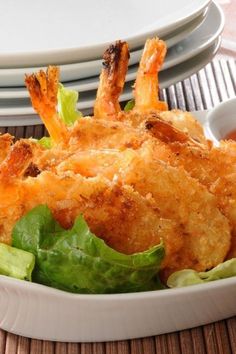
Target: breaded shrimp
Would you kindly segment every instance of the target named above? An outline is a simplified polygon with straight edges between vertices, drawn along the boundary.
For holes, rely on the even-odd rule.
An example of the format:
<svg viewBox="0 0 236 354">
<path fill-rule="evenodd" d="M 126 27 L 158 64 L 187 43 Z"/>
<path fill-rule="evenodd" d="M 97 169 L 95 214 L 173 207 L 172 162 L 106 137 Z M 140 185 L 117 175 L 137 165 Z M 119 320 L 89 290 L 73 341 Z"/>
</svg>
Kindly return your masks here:
<svg viewBox="0 0 236 354">
<path fill-rule="evenodd" d="M 186 133 L 191 137 L 199 142 L 206 143 L 202 127 L 189 112 L 183 112 L 179 110 L 167 111 L 167 104 L 158 100 L 158 73 L 163 63 L 166 52 L 166 48 L 165 43 L 157 38 L 146 41 L 143 54 L 140 63 L 137 75 L 134 92 L 135 102 L 135 106 L 132 111 L 126 113 L 120 110 L 119 97 L 122 91 L 125 81 L 125 77 L 127 69 L 129 53 L 127 44 L 119 41 L 114 45 L 110 46 L 104 55 L 104 67 L 100 77 L 100 81 L 94 108 L 94 118 L 119 120 L 128 124 L 136 128 L 144 123 L 147 118 L 147 113 L 156 115 L 160 119 L 170 122 L 176 127 Z"/>
<path fill-rule="evenodd" d="M 28 178 L 21 184 L 24 191 L 24 203 L 28 211 L 38 204 L 47 204 L 52 211 L 55 217 L 63 227 L 67 228 L 71 226 L 77 216 L 82 213 L 90 228 L 97 236 L 102 238 L 111 246 L 117 250 L 128 254 L 145 250 L 157 244 L 168 235 L 175 239 L 182 238 L 179 234 L 174 221 L 168 220 L 161 217 L 155 202 L 151 198 L 147 199 L 143 197 L 130 186 L 122 185 L 115 182 L 109 182 L 106 178 L 99 176 L 92 178 L 86 178 L 74 173 L 69 173 L 56 174 L 49 172 L 43 172 L 35 178 Z M 167 247 L 166 251 L 169 256 L 171 254 L 171 250 Z"/>
<path fill-rule="evenodd" d="M 10 243 L 12 228 L 18 219 L 34 207 L 40 204 L 47 204 L 57 220 L 63 227 L 68 228 L 72 225 L 76 217 L 82 212 L 91 229 L 97 236 L 101 237 L 114 248 L 125 253 L 132 253 L 145 250 L 159 243 L 167 235 L 172 235 L 172 238 L 181 239 L 174 221 L 162 218 L 155 202 L 152 198 L 144 198 L 130 186 L 122 185 L 116 182 L 112 182 L 101 176 L 93 178 L 88 178 L 69 172 L 56 174 L 49 171 L 44 171 L 33 177 L 24 174 L 32 159 L 31 146 L 21 141 L 15 145 L 7 160 L 0 165 L 0 189 L 1 193 L 0 216 L 1 242 Z M 167 255 L 171 255 L 171 248 L 167 246 Z"/>
<path fill-rule="evenodd" d="M 27 170 L 32 160 L 34 146 L 30 145 L 23 141 L 18 143 L 21 153 L 17 152 L 17 144 L 14 150 L 16 154 L 11 154 L 2 165 L 3 174 L 14 177 L 16 182 L 14 189 L 19 192 L 13 209 L 8 203 L 9 210 L 15 210 L 12 218 L 8 217 L 8 228 L 4 230 L 5 239 L 10 237 L 9 233 L 17 219 L 38 204 L 47 204 L 53 212 L 57 220 L 65 227 L 70 227 L 78 213 L 83 213 L 91 228 L 98 236 L 102 237 L 114 248 L 125 253 L 132 253 L 146 249 L 163 239 L 166 249 L 166 256 L 163 266 L 165 276 L 171 271 L 187 267 L 191 267 L 197 270 L 203 270 L 212 267 L 222 261 L 229 247 L 230 234 L 226 219 L 220 213 L 214 203 L 214 197 L 183 171 L 170 166 L 154 158 L 155 141 L 150 140 L 145 143 L 140 150 L 127 149 L 123 150 L 108 150 L 85 152 L 75 153 L 54 167 L 53 171 L 40 172 L 34 177 L 28 177 Z M 223 235 L 223 241 L 220 251 L 214 246 Z M 144 209 L 146 204 L 156 214 L 151 218 L 150 211 Z M 113 228 L 120 223 L 122 218 L 122 227 L 116 232 Z M 6 214 L 6 210 L 0 208 L 0 213 Z M 159 230 L 158 238 L 154 230 Z M 5 183 L 3 178 L 0 187 Z"/>
<path fill-rule="evenodd" d="M 22 215 L 24 209 L 24 205 L 22 199 L 23 191 L 20 184 L 20 180 L 24 174 L 31 162 L 32 161 L 33 153 L 29 144 L 28 144 L 23 140 L 18 142 L 14 145 L 6 158 L 0 165 L 0 193 L 1 197 L 0 208 L 0 242 L 11 244 L 11 231 L 13 226 L 16 222 Z"/>
<path fill-rule="evenodd" d="M 166 161 L 170 158 L 170 154 L 174 155 L 168 147 L 162 142 L 152 137 L 146 128 L 134 128 L 129 125 L 116 121 L 111 121 L 99 119 L 95 119 L 90 117 L 85 117 L 78 120 L 70 131 L 70 139 L 66 150 L 60 146 L 56 146 L 51 149 L 37 152 L 33 159 L 40 170 L 55 170 L 58 165 L 64 161 L 70 161 L 71 156 L 73 160 L 73 155 L 80 151 L 103 149 L 115 149 L 123 151 L 129 148 L 136 150 L 140 148 L 144 143 L 150 140 L 155 142 L 155 156 L 162 160 Z"/>
<path fill-rule="evenodd" d="M 74 149 L 72 148 L 75 147 L 80 150 L 89 148 L 94 149 L 101 147 L 104 148 L 113 148 L 115 147 L 120 148 L 133 147 L 134 149 L 140 146 L 145 140 L 148 136 L 138 129 L 134 129 L 128 125 L 121 123 L 117 121 L 111 121 L 100 119 L 95 119 L 90 117 L 86 117 L 78 120 L 71 131 L 69 145 L 70 149 Z"/>
<path fill-rule="evenodd" d="M 178 228 L 178 234 L 182 235 L 183 239 L 172 237 L 165 235 L 163 239 L 168 250 L 172 248 L 172 259 L 166 257 L 163 266 L 167 271 L 181 269 L 185 267 L 201 270 L 208 269 L 223 261 L 229 249 L 231 236 L 227 219 L 218 211 L 216 198 L 211 194 L 199 182 L 188 175 L 183 168 L 178 168 L 172 167 L 166 163 L 155 158 L 154 151 L 155 147 L 153 142 L 147 142 L 138 150 L 127 149 L 123 151 L 113 150 L 98 150 L 82 151 L 72 156 L 57 167 L 57 171 L 61 173 L 69 170 L 87 176 L 104 176 L 109 179 L 121 181 L 125 185 L 130 185 L 142 195 L 151 197 L 155 200 L 161 216 L 174 221 Z M 221 242 L 220 250 L 215 246 Z M 180 239 L 183 243 L 180 249 Z"/>
<path fill-rule="evenodd" d="M 129 55 L 127 43 L 118 41 L 115 45 L 110 46 L 104 55 L 104 67 L 102 70 L 101 76 L 94 108 L 94 114 L 95 118 L 108 119 L 117 119 L 117 114 L 121 111 L 119 103 L 119 97 L 123 89 L 125 81 L 125 76 L 127 71 Z M 166 110 L 168 105 L 164 102 L 158 101 L 158 81 L 157 76 L 165 57 L 166 51 L 165 43 L 157 38 L 151 40 L 147 40 L 140 63 L 137 75 L 134 92 L 135 100 L 135 109 L 141 113 L 149 111 L 150 109 L 161 110 Z"/>
<path fill-rule="evenodd" d="M 235 187 L 236 179 L 236 143 L 232 141 L 226 141 L 221 143 L 220 147 L 213 147 L 211 143 L 208 144 L 208 147 L 202 144 L 197 143 L 186 135 L 167 123 L 165 125 L 165 134 L 163 134 L 162 123 L 155 121 L 150 127 L 149 131 L 158 139 L 168 142 L 168 146 L 175 155 L 175 159 L 171 158 L 169 161 L 172 165 L 179 166 L 183 166 L 188 173 L 193 177 L 197 179 L 210 190 L 209 191 L 217 197 L 218 205 L 223 214 L 228 217 L 231 225 L 233 234 L 231 250 L 230 249 L 229 257 L 236 257 L 236 191 Z"/>
</svg>

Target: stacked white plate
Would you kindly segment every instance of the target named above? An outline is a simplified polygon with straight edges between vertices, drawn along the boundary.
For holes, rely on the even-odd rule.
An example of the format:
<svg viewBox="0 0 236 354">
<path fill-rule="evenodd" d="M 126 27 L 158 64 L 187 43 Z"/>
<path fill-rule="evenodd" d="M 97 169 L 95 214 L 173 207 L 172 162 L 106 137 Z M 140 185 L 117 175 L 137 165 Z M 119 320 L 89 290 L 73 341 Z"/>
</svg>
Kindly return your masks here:
<svg viewBox="0 0 236 354">
<path fill-rule="evenodd" d="M 168 49 L 167 56 L 160 75 L 160 87 L 164 88 L 184 79 L 200 69 L 210 61 L 216 53 L 220 45 L 220 37 L 224 24 L 224 16 L 219 6 L 209 0 L 167 0 L 163 1 L 159 0 L 122 0 L 111 2 L 107 0 L 66 0 L 42 0 L 37 3 L 27 0 L 18 1 L 9 0 L 0 4 L 0 10 L 2 15 L 0 26 L 1 40 L 0 63 L 0 126 L 39 124 L 40 120 L 32 109 L 27 91 L 24 85 L 24 73 L 32 73 L 50 64 L 60 66 L 61 75 L 60 80 L 66 87 L 80 91 L 80 96 L 78 108 L 85 113 L 91 113 L 99 81 L 99 74 L 102 67 L 102 55 L 107 46 L 118 39 L 126 40 L 129 44 L 131 54 L 124 92 L 121 97 L 121 101 L 128 100 L 132 97 L 132 88 L 145 40 L 154 36 L 158 36 L 166 41 Z"/>
</svg>

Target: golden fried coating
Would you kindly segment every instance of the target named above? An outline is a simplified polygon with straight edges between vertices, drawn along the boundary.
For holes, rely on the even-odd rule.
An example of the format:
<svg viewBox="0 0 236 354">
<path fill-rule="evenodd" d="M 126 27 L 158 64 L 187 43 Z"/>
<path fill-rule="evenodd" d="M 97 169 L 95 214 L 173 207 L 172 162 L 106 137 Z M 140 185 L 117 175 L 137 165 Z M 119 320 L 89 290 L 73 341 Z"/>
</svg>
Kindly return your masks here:
<svg viewBox="0 0 236 354">
<path fill-rule="evenodd" d="M 129 125 L 124 123 L 100 119 L 98 120 L 91 117 L 84 117 L 75 123 L 74 127 L 70 131 L 70 137 L 67 149 L 60 145 L 56 146 L 52 149 L 37 152 L 34 157 L 34 160 L 41 170 L 56 170 L 57 166 L 66 160 L 66 165 L 70 161 L 70 157 L 74 161 L 73 155 L 79 151 L 83 151 L 101 149 L 105 150 L 114 149 L 121 151 L 128 149 L 138 150 L 144 143 L 150 141 L 153 145 L 153 152 L 156 158 L 167 162 L 172 154 L 172 160 L 176 157 L 171 151 L 166 144 L 152 137 L 147 126 L 134 128 Z M 73 166 L 72 171 L 75 171 Z"/>
<path fill-rule="evenodd" d="M 173 111 L 159 112 L 163 109 L 158 104 L 158 78 L 157 73 L 163 60 L 164 54 L 164 47 L 160 41 L 154 39 L 146 43 L 143 55 L 140 64 L 135 86 L 135 106 L 132 111 L 127 113 L 121 112 L 117 113 L 117 120 L 127 123 L 133 127 L 138 128 L 146 128 L 158 140 L 166 143 L 166 149 L 159 142 L 158 146 L 161 146 L 165 153 L 163 156 L 174 166 L 183 166 L 190 175 L 196 178 L 207 187 L 210 192 L 216 195 L 219 208 L 229 219 L 230 223 L 233 228 L 232 235 L 233 235 L 231 249 L 229 253 L 229 257 L 236 256 L 236 211 L 235 207 L 236 201 L 234 188 L 235 176 L 235 161 L 234 157 L 230 157 L 222 151 L 222 147 L 218 150 L 212 149 L 212 143 L 208 142 L 204 137 L 202 128 L 191 115 L 186 112 L 181 112 L 177 110 Z M 157 51 L 158 46 L 160 51 L 158 56 Z M 157 149 L 154 156 L 158 156 Z M 102 102 L 102 94 L 100 98 Z M 221 171 L 219 175 L 219 168 Z M 162 119 L 163 123 L 159 120 Z"/>
<path fill-rule="evenodd" d="M 166 234 L 171 235 L 176 238 L 181 238 L 174 222 L 160 217 L 159 211 L 154 201 L 150 198 L 147 199 L 143 197 L 130 186 L 123 186 L 114 182 L 110 182 L 103 177 L 87 178 L 70 173 L 57 174 L 45 171 L 41 173 L 36 177 L 31 177 L 16 179 L 12 185 L 8 185 L 0 206 L 0 227 L 1 231 L 0 242 L 11 243 L 11 231 L 16 221 L 23 215 L 34 207 L 40 204 L 47 204 L 52 211 L 56 219 L 63 227 L 67 228 L 71 227 L 76 217 L 82 213 L 90 228 L 96 235 L 102 238 L 113 247 L 118 250 L 127 253 L 132 253 L 144 250 L 152 246 L 160 243 L 161 239 L 164 239 Z M 1 180 L 0 189 L 3 192 L 6 185 Z M 171 254 L 171 250 L 167 249 L 168 255 Z M 10 192 L 10 197 L 6 194 Z"/>
<path fill-rule="evenodd" d="M 159 123 L 155 122 L 150 130 L 157 139 L 161 139 L 168 144 L 168 147 L 175 156 L 173 160 L 173 155 L 170 155 L 169 163 L 176 166 L 183 166 L 186 171 L 193 177 L 197 179 L 208 188 L 208 190 L 216 196 L 219 209 L 229 219 L 232 229 L 232 244 L 228 258 L 236 257 L 236 192 L 235 188 L 236 176 L 236 143 L 232 141 L 226 141 L 221 143 L 220 147 L 213 147 L 211 143 L 206 146 L 195 142 L 182 132 L 179 131 L 172 126 L 167 124 L 163 133 Z"/>
<path fill-rule="evenodd" d="M 20 182 L 26 173 L 28 175 L 27 171 L 32 162 L 34 151 L 37 147 L 26 139 L 22 139 L 14 144 L 10 150 L 7 156 L 0 165 L 0 193 L 1 197 L 0 204 L 0 241 L 6 243 L 11 243 L 11 232 L 13 226 L 19 218 L 23 215 L 24 207 L 23 188 L 22 190 Z"/>
<path fill-rule="evenodd" d="M 229 248 L 230 240 L 230 231 L 227 221 L 217 208 L 214 197 L 202 186 L 195 180 L 188 176 L 184 170 L 173 167 L 154 157 L 156 143 L 154 139 L 145 142 L 140 149 L 111 150 L 111 149 L 83 151 L 68 155 L 55 165 L 48 163 L 48 172 L 42 172 L 31 178 L 24 172 L 32 160 L 32 151 L 42 152 L 31 145 L 27 146 L 25 141 L 20 141 L 4 164 L 5 175 L 12 174 L 11 169 L 19 171 L 15 175 L 15 183 L 12 187 L 15 195 L 18 199 L 14 199 L 15 206 L 14 213 L 8 217 L 7 228 L 1 223 L 2 235 L 2 241 L 9 242 L 9 231 L 19 217 L 38 204 L 46 204 L 50 207 L 58 221 L 65 227 L 70 227 L 78 213 L 83 213 L 93 232 L 104 239 L 114 248 L 125 253 L 131 253 L 144 250 L 157 243 L 162 239 L 166 247 L 166 256 L 163 266 L 166 275 L 175 270 L 185 267 L 193 267 L 198 270 L 204 270 L 214 266 L 223 260 Z M 22 168 L 13 169 L 17 156 L 26 156 L 25 151 L 29 151 L 29 157 L 20 163 Z M 124 228 L 119 228 L 119 232 L 109 231 L 108 220 L 112 220 L 113 227 L 122 221 Z M 56 154 L 61 155 L 59 148 L 50 150 L 54 159 Z M 0 211 L 0 216 L 7 212 L 3 202 Z M 223 237 L 220 250 L 216 247 L 217 243 Z M 98 222 L 99 214 L 104 223 L 102 227 Z M 118 216 L 121 220 L 115 220 L 113 214 Z M 102 209 L 109 206 L 109 212 Z M 4 179 L 0 185 L 4 189 Z M 43 166 L 37 165 L 41 171 Z M 144 212 L 144 208 L 152 210 Z M 155 230 L 159 230 L 158 237 Z M 149 216 L 154 213 L 153 217 Z"/>
<path fill-rule="evenodd" d="M 166 258 L 164 265 L 165 268 L 173 271 L 185 267 L 190 267 L 198 270 L 209 269 L 223 260 L 229 249 L 231 236 L 227 219 L 221 214 L 217 207 L 217 200 L 209 191 L 196 180 L 190 177 L 183 168 L 177 168 L 155 158 L 155 142 L 148 141 L 141 148 L 137 150 L 127 149 L 123 151 L 113 150 L 100 150 L 81 151 L 66 160 L 57 166 L 57 171 L 64 172 L 69 170 L 87 176 L 97 176 L 101 175 L 112 180 L 119 180 L 125 185 L 130 185 L 144 197 L 153 197 L 163 218 L 174 220 L 178 228 L 178 234 L 182 234 L 182 252 L 185 252 L 185 256 L 179 257 L 180 238 L 164 236 L 164 240 L 168 249 L 172 249 L 172 253 L 177 257 Z M 221 241 L 221 248 L 216 247 Z"/>
<path fill-rule="evenodd" d="M 120 148 L 124 148 L 131 147 L 135 149 L 141 145 L 145 140 L 148 136 L 138 129 L 135 129 L 129 126 L 119 122 L 99 119 L 95 119 L 91 117 L 85 117 L 76 122 L 73 129 L 70 133 L 69 148 L 72 150 L 80 149 L 80 150 L 89 148 L 96 149 L 100 147 L 107 148 L 113 148 L 115 147 Z"/>
<path fill-rule="evenodd" d="M 12 229 L 15 224 L 23 214 L 24 210 L 24 201 L 20 184 L 18 180 L 14 180 L 10 182 L 5 181 L 1 179 L 0 182 L 0 193 L 1 197 L 0 208 L 0 241 L 7 244 L 11 244 L 11 235 Z"/>
<path fill-rule="evenodd" d="M 82 213 L 89 226 L 94 233 L 105 240 L 109 245 L 118 250 L 127 253 L 132 253 L 144 250 L 159 243 L 161 239 L 164 239 L 166 234 L 171 235 L 176 238 L 181 237 L 173 221 L 161 218 L 156 204 L 151 198 L 147 199 L 143 197 L 130 186 L 123 186 L 115 182 L 110 182 L 102 176 L 91 178 L 87 178 L 71 173 L 66 173 L 57 175 L 50 172 L 43 172 L 36 178 L 29 178 L 22 183 L 26 194 L 30 192 L 33 198 L 26 198 L 25 203 L 29 209 L 38 204 L 46 203 L 53 212 L 56 219 L 66 228 L 70 227 L 76 216 Z"/>
</svg>

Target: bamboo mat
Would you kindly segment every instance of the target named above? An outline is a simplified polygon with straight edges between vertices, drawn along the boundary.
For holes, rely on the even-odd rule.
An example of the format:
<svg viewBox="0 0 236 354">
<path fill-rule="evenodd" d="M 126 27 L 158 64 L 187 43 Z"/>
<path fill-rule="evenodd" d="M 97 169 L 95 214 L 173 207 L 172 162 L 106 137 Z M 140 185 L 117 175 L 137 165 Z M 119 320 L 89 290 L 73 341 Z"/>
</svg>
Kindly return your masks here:
<svg viewBox="0 0 236 354">
<path fill-rule="evenodd" d="M 0 329 L 0 354 L 40 354 L 38 353 L 50 354 L 161 354 L 236 354 L 236 317 L 228 319 L 211 324 L 191 329 L 169 334 L 140 339 L 116 342 L 102 343 L 57 343 L 30 339 L 8 333 Z M 236 65 L 235 60 L 215 59 L 198 73 L 183 81 L 171 86 L 167 89 L 162 90 L 160 94 L 161 98 L 167 101 L 170 108 L 178 108 L 191 111 L 196 110 L 209 109 L 221 102 L 236 95 Z M 39 138 L 45 134 L 44 127 L 40 125 L 38 126 L 0 128 L 0 132 L 9 132 L 17 138 L 24 137 L 32 137 Z"/>
</svg>

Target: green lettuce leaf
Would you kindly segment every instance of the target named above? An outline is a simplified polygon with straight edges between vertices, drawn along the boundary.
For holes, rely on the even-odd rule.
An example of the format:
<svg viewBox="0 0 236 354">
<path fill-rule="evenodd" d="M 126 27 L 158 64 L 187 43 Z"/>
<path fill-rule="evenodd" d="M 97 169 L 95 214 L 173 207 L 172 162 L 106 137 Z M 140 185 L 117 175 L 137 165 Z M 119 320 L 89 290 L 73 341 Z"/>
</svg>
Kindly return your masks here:
<svg viewBox="0 0 236 354">
<path fill-rule="evenodd" d="M 33 280 L 40 283 L 60 289 L 77 293 L 107 293 L 128 292 L 159 289 L 163 287 L 157 277 L 157 273 L 164 255 L 164 248 L 162 244 L 156 246 L 147 251 L 130 255 L 125 255 L 114 250 L 106 245 L 103 240 L 91 233 L 83 217 L 79 215 L 71 229 L 65 230 L 55 221 L 48 207 L 44 205 L 40 205 L 32 210 L 19 220 L 15 226 L 13 232 L 13 245 L 18 248 L 31 252 L 36 256 L 36 265 L 33 275 Z"/>
<path fill-rule="evenodd" d="M 129 111 L 133 109 L 135 105 L 135 101 L 133 99 L 129 101 L 128 101 L 125 106 L 124 109 L 125 112 Z"/>
<path fill-rule="evenodd" d="M 178 287 L 182 287 L 190 285 L 203 283 L 212 281 L 231 277 L 236 276 L 236 258 L 233 258 L 222 263 L 218 265 L 214 268 L 208 271 L 204 272 L 199 272 L 189 269 L 178 271 L 171 274 L 167 281 L 167 285 L 171 288 Z"/>
<path fill-rule="evenodd" d="M 0 274 L 5 275 L 19 279 L 23 280 L 27 280 L 31 281 L 31 276 L 35 263 L 35 256 L 32 254 L 23 250 L 18 249 L 5 244 L 0 243 Z"/>
<path fill-rule="evenodd" d="M 52 140 L 50 137 L 42 137 L 41 139 L 37 140 L 38 145 L 39 144 L 46 149 L 51 149 L 53 145 Z"/>
<path fill-rule="evenodd" d="M 82 116 L 81 112 L 76 110 L 76 106 L 78 99 L 78 92 L 74 90 L 67 89 L 61 84 L 59 84 L 58 92 L 57 96 L 58 100 L 58 112 L 60 117 L 66 125 L 73 125 L 76 120 L 80 117 Z"/>
</svg>

